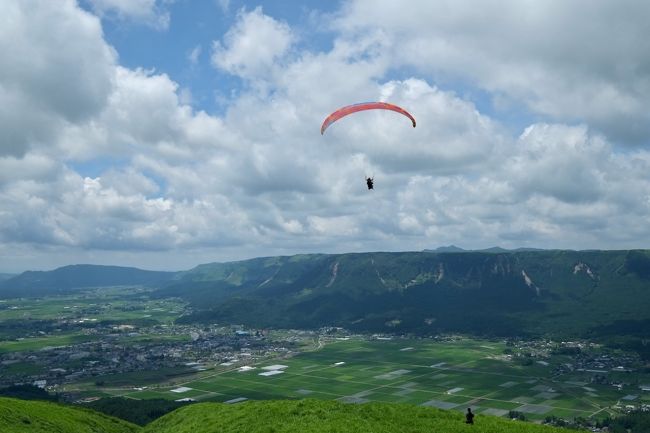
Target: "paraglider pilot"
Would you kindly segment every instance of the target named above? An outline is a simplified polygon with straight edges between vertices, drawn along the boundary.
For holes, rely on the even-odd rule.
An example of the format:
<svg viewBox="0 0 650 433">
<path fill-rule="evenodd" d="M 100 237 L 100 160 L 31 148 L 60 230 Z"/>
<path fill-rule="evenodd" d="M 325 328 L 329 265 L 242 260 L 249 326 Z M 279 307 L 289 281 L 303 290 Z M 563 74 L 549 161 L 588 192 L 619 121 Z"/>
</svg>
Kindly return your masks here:
<svg viewBox="0 0 650 433">
<path fill-rule="evenodd" d="M 374 189 L 373 181 L 374 183 L 374 177 L 366 177 L 366 181 L 368 190 L 370 190 Z"/>
<path fill-rule="evenodd" d="M 474 415 L 471 410 L 471 408 L 467 408 L 466 419 L 466 424 L 473 424 Z"/>
</svg>

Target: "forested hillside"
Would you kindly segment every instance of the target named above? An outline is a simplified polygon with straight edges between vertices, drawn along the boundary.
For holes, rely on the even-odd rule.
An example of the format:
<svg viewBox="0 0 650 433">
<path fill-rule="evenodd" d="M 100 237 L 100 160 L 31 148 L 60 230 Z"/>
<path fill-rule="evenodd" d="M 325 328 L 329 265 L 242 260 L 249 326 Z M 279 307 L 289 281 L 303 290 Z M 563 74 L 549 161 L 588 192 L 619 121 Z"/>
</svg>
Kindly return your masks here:
<svg viewBox="0 0 650 433">
<path fill-rule="evenodd" d="M 192 304 L 195 313 L 181 320 L 239 323 L 265 327 L 313 327 L 332 325 L 367 331 L 413 332 L 464 331 L 499 335 L 556 334 L 586 335 L 595 332 L 614 336 L 622 326 L 627 335 L 636 335 L 647 329 L 650 312 L 646 307 L 650 302 L 650 256 L 647 251 L 519 251 L 506 253 L 478 252 L 435 253 L 431 252 L 373 253 L 329 255 L 308 255 L 262 258 L 238 262 L 207 264 L 180 274 L 177 280 L 158 292 L 158 296 L 180 296 Z"/>
</svg>

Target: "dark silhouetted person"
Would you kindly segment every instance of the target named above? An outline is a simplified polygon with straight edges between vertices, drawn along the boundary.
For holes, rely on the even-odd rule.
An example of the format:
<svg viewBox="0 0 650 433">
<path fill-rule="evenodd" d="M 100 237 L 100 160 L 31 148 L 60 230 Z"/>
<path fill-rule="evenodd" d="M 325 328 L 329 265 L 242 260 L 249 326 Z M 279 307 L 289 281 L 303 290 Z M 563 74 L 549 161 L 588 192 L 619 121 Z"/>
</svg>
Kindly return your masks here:
<svg viewBox="0 0 650 433">
<path fill-rule="evenodd" d="M 469 424 L 473 424 L 474 415 L 471 410 L 471 408 L 469 408 L 467 409 L 466 418 L 466 423 Z"/>
<path fill-rule="evenodd" d="M 374 183 L 373 185 L 374 179 L 375 178 L 367 177 L 366 176 L 366 181 L 368 189 L 370 190 L 374 189 Z"/>
</svg>

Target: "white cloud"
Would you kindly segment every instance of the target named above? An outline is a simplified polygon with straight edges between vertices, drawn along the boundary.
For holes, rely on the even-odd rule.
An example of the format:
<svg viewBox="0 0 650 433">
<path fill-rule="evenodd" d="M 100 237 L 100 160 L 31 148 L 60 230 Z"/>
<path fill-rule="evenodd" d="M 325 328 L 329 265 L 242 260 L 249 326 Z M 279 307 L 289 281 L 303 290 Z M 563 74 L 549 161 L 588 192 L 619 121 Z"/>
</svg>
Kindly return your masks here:
<svg viewBox="0 0 650 433">
<path fill-rule="evenodd" d="M 23 1 L 11 1 L 3 2 L 3 12 L 0 17 L 0 85 L 0 156 L 9 154 L 19 156 L 32 147 L 52 144 L 51 139 L 65 124 L 87 120 L 99 112 L 105 104 L 113 85 L 112 70 L 116 55 L 110 46 L 105 43 L 99 21 L 93 16 L 78 9 L 72 0 L 53 2 L 29 0 Z"/>
<path fill-rule="evenodd" d="M 228 12 L 228 11 L 230 7 L 230 0 L 216 0 L 217 5 L 218 5 L 223 12 Z"/>
<path fill-rule="evenodd" d="M 36 182 L 47 182 L 53 179 L 58 173 L 60 169 L 59 164 L 50 158 L 44 155 L 36 153 L 30 153 L 20 158 L 17 158 L 12 156 L 0 157 L 0 188 L 5 184 L 19 180 L 30 180 Z"/>
<path fill-rule="evenodd" d="M 140 171 L 136 170 L 132 167 L 122 169 L 117 169 L 113 168 L 104 173 L 98 181 L 107 188 L 116 191 L 117 194 L 124 196 L 140 195 L 147 197 L 160 194 L 161 189 L 157 182 Z"/>
<path fill-rule="evenodd" d="M 213 41 L 212 63 L 214 66 L 232 74 L 248 79 L 265 78 L 272 72 L 272 66 L 288 52 L 294 37 L 289 26 L 264 14 L 260 6 L 249 13 L 243 9 L 238 13 L 237 22 L 225 35 L 223 43 L 219 41 Z"/>
<path fill-rule="evenodd" d="M 311 229 L 320 235 L 332 236 L 333 237 L 355 236 L 359 235 L 360 231 L 358 226 L 358 222 L 349 216 L 330 217 L 310 216 L 307 219 Z"/>
<path fill-rule="evenodd" d="M 131 20 L 137 22 L 141 22 L 160 30 L 164 30 L 168 29 L 170 21 L 170 14 L 166 7 L 170 2 L 169 0 L 85 0 L 89 2 L 93 10 L 100 16 L 125 20 Z"/>
<path fill-rule="evenodd" d="M 513 0 L 475 2 L 467 0 L 412 1 L 407 6 L 388 0 L 357 0 L 345 4 L 336 25 L 348 37 L 374 33 L 379 28 L 393 43 L 386 55 L 391 57 L 394 66 L 401 64 L 419 68 L 423 73 L 433 74 L 440 82 L 463 79 L 489 92 L 496 98 L 506 97 L 511 103 L 524 104 L 531 110 L 557 120 L 584 121 L 615 139 L 630 142 L 648 142 L 650 138 L 650 115 L 645 107 L 650 95 L 650 47 L 647 43 L 647 23 L 650 18 L 650 3 L 634 1 L 615 3 L 606 0 L 569 2 L 556 0 L 542 2 Z"/>
<path fill-rule="evenodd" d="M 165 74 L 156 74 L 140 69 L 132 70 L 118 66 L 113 68 L 115 86 L 102 112 L 90 121 L 67 125 L 56 142 L 62 156 L 85 160 L 108 155 L 123 158 L 127 158 L 140 154 L 155 154 L 160 158 L 177 161 L 194 159 L 201 148 L 215 148 L 231 145 L 233 134 L 225 129 L 222 120 L 216 117 L 209 116 L 203 112 L 194 112 L 189 105 L 185 105 L 191 97 Z"/>
<path fill-rule="evenodd" d="M 201 56 L 202 48 L 200 44 L 199 44 L 192 49 L 188 55 L 188 58 L 191 64 L 192 65 L 196 65 L 198 62 L 200 54 Z"/>
<path fill-rule="evenodd" d="M 0 219 L 3 228 L 0 232 L 0 237 L 6 242 L 65 245 L 90 249 L 123 249 L 154 250 L 205 245 L 216 246 L 228 244 L 252 231 L 246 215 L 224 196 L 212 196 L 210 201 L 201 200 L 183 201 L 160 197 L 147 198 L 145 194 L 157 191 L 157 186 L 152 180 L 132 171 L 122 174 L 108 173 L 105 180 L 101 178 L 83 178 L 66 169 L 55 182 L 38 186 L 26 181 L 15 182 L 11 189 L 0 192 L 3 202 L 14 209 L 11 213 L 1 212 Z M 58 197 L 54 203 L 52 197 Z"/>
<path fill-rule="evenodd" d="M 424 176 L 413 177 L 404 191 L 398 193 L 401 229 L 436 241 L 435 244 L 457 243 L 457 239 L 475 239 L 480 247 L 498 244 L 513 247 L 524 245 L 563 248 L 624 247 L 635 245 L 650 234 L 647 226 L 641 227 L 650 213 L 650 181 L 641 172 L 650 169 L 647 150 L 631 154 L 614 152 L 611 147 L 602 137 L 592 134 L 583 126 L 537 124 L 529 127 L 518 140 L 511 142 L 509 154 L 500 164 L 482 172 L 477 179 L 465 175 L 436 177 Z M 635 227 L 626 229 L 626 223 Z"/>
<path fill-rule="evenodd" d="M 332 48 L 321 52 L 298 50 L 290 25 L 263 14 L 260 8 L 239 13 L 232 27 L 212 51 L 212 64 L 253 84 L 237 92 L 219 116 L 190 107 L 191 95 L 167 74 L 121 66 L 103 38 L 99 21 L 67 1 L 57 7 L 33 1 L 8 3 L 0 30 L 1 63 L 0 82 L 0 256 L 5 263 L 52 263 L 52 256 L 134 264 L 184 263 L 314 251 L 412 250 L 452 243 L 466 247 L 519 246 L 582 248 L 639 248 L 650 235 L 650 152 L 642 147 L 620 149 L 600 124 L 585 114 L 598 107 L 581 107 L 583 123 L 547 108 L 539 111 L 553 117 L 521 128 L 505 124 L 485 113 L 468 97 L 445 84 L 461 75 L 499 96 L 535 107 L 538 103 L 564 110 L 554 93 L 570 74 L 557 78 L 559 87 L 546 96 L 541 71 L 553 74 L 578 68 L 565 59 L 551 60 L 552 48 L 527 70 L 529 55 L 514 35 L 512 19 L 507 16 L 494 20 L 512 40 L 512 48 L 494 46 L 479 9 L 473 22 L 470 6 L 450 2 L 445 19 L 412 13 L 377 2 L 384 20 L 381 28 L 372 29 L 357 15 L 367 4 L 359 2 L 343 7 Z M 321 136 L 318 128 L 326 115 L 340 106 L 363 100 L 386 100 L 405 107 L 419 120 L 416 128 L 396 112 L 369 111 L 342 119 Z M 462 46 L 479 41 L 485 44 L 476 59 L 455 52 Z M 462 72 L 460 66 L 484 68 L 485 78 Z M 376 190 L 367 191 L 363 176 L 375 174 Z M 433 19 L 439 27 L 416 32 L 404 24 L 418 28 Z M 68 37 L 75 40 L 63 54 L 55 47 Z M 532 21 L 549 6 L 529 7 Z M 513 67 L 511 76 L 496 71 L 504 64 Z M 586 84 L 594 76 L 607 77 L 603 71 L 587 73 Z M 414 46 L 437 56 L 414 55 Z M 523 91 L 527 73 L 534 89 Z M 461 34 L 453 23 L 462 23 L 467 33 Z M 615 90 L 626 85 L 611 78 Z M 494 36 L 500 45 L 510 39 Z M 491 53 L 502 61 L 486 60 Z M 394 71 L 404 65 L 409 73 Z"/>
<path fill-rule="evenodd" d="M 431 86 L 423 80 L 410 79 L 402 82 L 392 81 L 379 86 L 376 99 L 386 100 L 408 108 L 410 113 L 423 121 L 415 129 L 411 128 L 410 121 L 391 112 L 378 112 L 361 113 L 354 118 L 340 121 L 326 133 L 345 143 L 348 151 L 364 153 L 376 164 L 388 172 L 449 173 L 466 172 L 479 164 L 484 167 L 493 159 L 501 156 L 502 132 L 497 124 L 479 113 L 472 103 L 460 99 L 451 92 L 445 92 Z"/>
<path fill-rule="evenodd" d="M 520 152 L 519 156 L 511 159 L 511 182 L 521 191 L 525 193 L 533 192 L 554 197 L 565 202 L 595 202 L 602 196 L 605 186 L 604 175 L 607 171 L 612 150 L 602 137 L 590 136 L 586 127 L 569 127 L 562 125 L 537 124 L 528 127 L 520 137 L 517 144 Z"/>
</svg>

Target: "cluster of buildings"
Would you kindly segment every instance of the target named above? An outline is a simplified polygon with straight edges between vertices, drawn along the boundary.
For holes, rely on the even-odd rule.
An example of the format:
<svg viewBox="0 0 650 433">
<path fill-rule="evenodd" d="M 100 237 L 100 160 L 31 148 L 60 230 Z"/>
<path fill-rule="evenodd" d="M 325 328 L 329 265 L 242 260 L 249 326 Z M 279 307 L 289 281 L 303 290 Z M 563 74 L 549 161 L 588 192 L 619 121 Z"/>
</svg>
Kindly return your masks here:
<svg viewBox="0 0 650 433">
<path fill-rule="evenodd" d="M 267 337 L 264 331 L 225 327 L 200 327 L 177 325 L 162 325 L 139 329 L 130 325 L 111 326 L 92 328 L 93 340 L 64 346 L 46 347 L 32 351 L 23 351 L 0 354 L 0 387 L 20 383 L 31 383 L 42 387 L 72 382 L 87 378 L 96 378 L 96 383 L 101 384 L 104 376 L 113 374 L 174 368 L 187 372 L 198 371 L 217 366 L 244 365 L 264 358 L 291 355 L 295 341 L 278 341 Z M 31 368 L 11 368 L 12 365 L 27 365 Z"/>
</svg>

